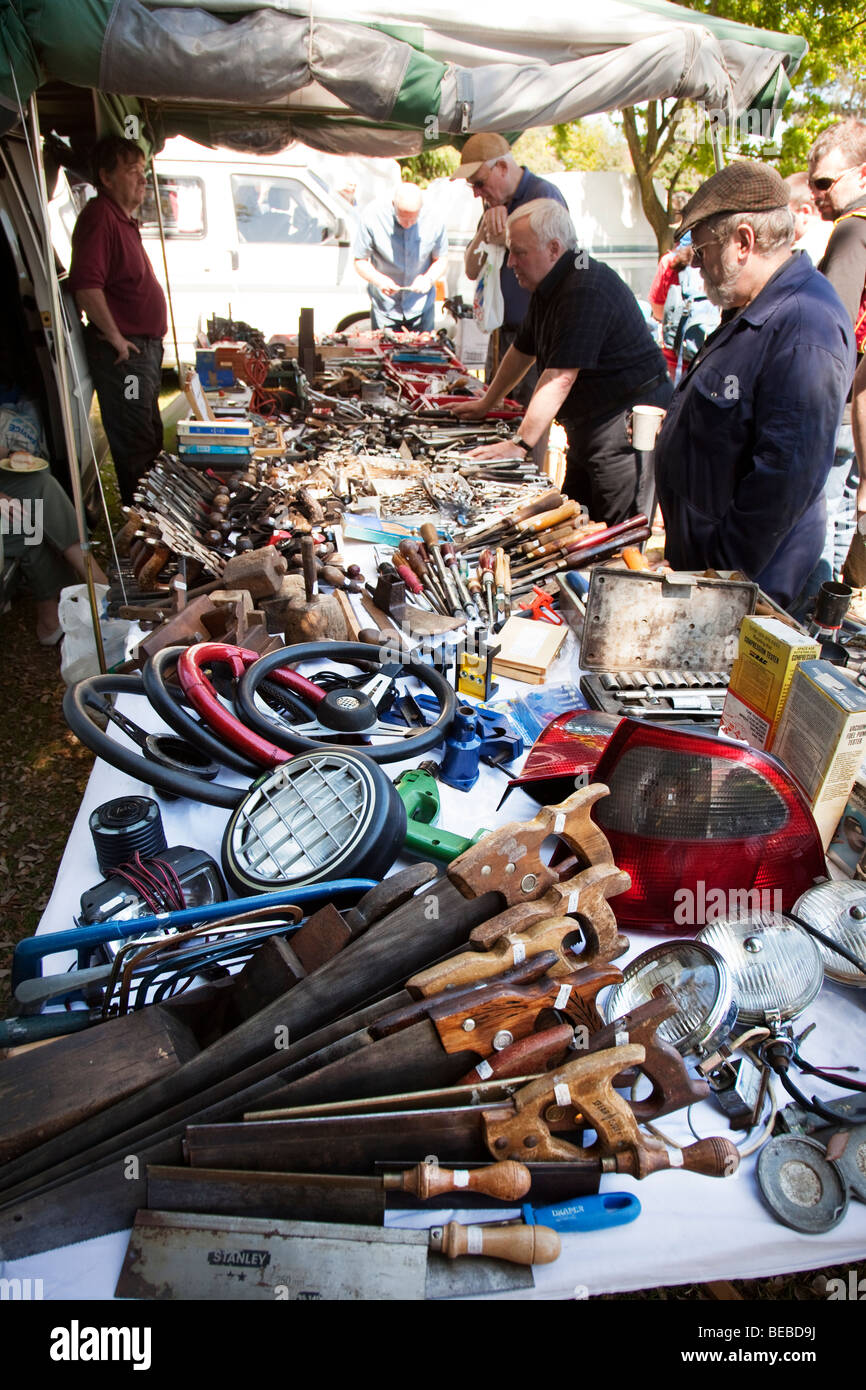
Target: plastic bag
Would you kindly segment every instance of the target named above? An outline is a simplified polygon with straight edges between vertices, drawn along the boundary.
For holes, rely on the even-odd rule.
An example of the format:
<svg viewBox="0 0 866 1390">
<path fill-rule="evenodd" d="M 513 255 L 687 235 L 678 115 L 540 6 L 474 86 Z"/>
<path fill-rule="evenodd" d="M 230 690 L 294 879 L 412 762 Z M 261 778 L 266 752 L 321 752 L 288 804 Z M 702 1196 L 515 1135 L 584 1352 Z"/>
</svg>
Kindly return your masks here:
<svg viewBox="0 0 866 1390">
<path fill-rule="evenodd" d="M 5 457 L 14 452 L 32 453 L 42 458 L 45 454 L 45 444 L 38 404 L 22 396 L 14 405 L 7 404 L 0 407 L 0 457 Z"/>
<path fill-rule="evenodd" d="M 66 587 L 61 591 L 59 603 L 59 620 L 64 632 L 61 653 L 61 675 L 65 683 L 70 686 L 90 676 L 99 674 L 99 664 L 94 636 L 87 584 Z M 109 670 L 127 660 L 127 639 L 137 624 L 126 620 L 100 618 L 100 623 L 106 666 Z M 103 611 L 109 586 L 96 584 L 95 590 L 99 611 Z"/>
<path fill-rule="evenodd" d="M 481 243 L 479 250 L 486 253 L 486 259 L 477 282 L 473 303 L 474 318 L 478 325 L 488 335 L 504 323 L 504 301 L 501 290 L 500 273 L 506 254 L 506 247 Z"/>
</svg>

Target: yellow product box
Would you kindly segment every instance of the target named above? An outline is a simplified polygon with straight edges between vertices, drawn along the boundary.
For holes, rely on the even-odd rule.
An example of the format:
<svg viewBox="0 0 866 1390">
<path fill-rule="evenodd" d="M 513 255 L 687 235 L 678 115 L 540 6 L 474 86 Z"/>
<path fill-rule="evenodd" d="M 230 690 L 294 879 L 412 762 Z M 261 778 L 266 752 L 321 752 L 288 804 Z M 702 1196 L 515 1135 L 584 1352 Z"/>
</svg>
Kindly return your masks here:
<svg viewBox="0 0 866 1390">
<path fill-rule="evenodd" d="M 741 622 L 737 657 L 734 662 L 721 718 L 720 733 L 745 742 L 756 748 L 768 750 L 772 747 L 794 674 L 800 662 L 820 657 L 820 645 L 777 618 L 746 616 Z"/>
<path fill-rule="evenodd" d="M 809 800 L 826 851 L 843 814 L 861 765 L 866 747 L 866 690 L 857 684 L 845 670 L 822 660 L 803 662 L 797 666 L 772 750 L 799 783 Z"/>
</svg>

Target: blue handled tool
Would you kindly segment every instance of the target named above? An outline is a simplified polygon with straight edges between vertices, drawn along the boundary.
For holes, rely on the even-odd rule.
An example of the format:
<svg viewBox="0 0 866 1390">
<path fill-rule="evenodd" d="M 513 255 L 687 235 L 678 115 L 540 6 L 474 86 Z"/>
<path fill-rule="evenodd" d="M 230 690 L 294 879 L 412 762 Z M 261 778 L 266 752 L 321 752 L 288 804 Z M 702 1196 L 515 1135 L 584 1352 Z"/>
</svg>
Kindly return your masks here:
<svg viewBox="0 0 866 1390">
<path fill-rule="evenodd" d="M 548 1206 L 523 1205 L 522 1212 L 526 1224 L 547 1226 L 559 1232 L 571 1233 L 592 1231 L 627 1224 L 635 1220 L 641 1211 L 640 1201 L 631 1193 L 615 1192 L 586 1196 Z"/>
<path fill-rule="evenodd" d="M 153 916 L 113 921 L 30 937 L 18 943 L 14 951 L 11 982 L 13 992 L 23 980 L 40 976 L 44 957 L 64 951 L 76 951 L 166 928 L 181 930 L 223 917 L 272 906 L 318 904 L 324 900 L 340 905 L 347 901 L 353 902 L 378 884 L 376 880 L 353 878 L 326 883 L 291 887 L 264 894 L 157 914 Z"/>
</svg>

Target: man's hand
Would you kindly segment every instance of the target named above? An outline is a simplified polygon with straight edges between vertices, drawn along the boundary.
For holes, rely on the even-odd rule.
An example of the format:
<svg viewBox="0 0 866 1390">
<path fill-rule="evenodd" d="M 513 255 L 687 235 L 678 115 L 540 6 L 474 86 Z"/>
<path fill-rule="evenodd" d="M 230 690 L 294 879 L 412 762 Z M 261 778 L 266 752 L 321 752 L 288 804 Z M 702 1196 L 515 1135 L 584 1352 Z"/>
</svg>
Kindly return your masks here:
<svg viewBox="0 0 866 1390">
<path fill-rule="evenodd" d="M 490 245 L 505 245 L 505 234 L 508 215 L 505 206 L 496 206 L 487 209 L 483 215 L 480 224 L 480 239 Z"/>
<path fill-rule="evenodd" d="M 466 457 L 470 459 L 486 460 L 497 459 L 522 459 L 529 456 L 519 445 L 509 441 L 502 441 L 495 444 L 480 446 L 468 452 Z"/>
<path fill-rule="evenodd" d="M 486 402 L 485 397 L 481 396 L 452 406 L 451 411 L 458 419 L 475 420 L 481 420 L 495 407 L 494 403 Z"/>
<path fill-rule="evenodd" d="M 131 353 L 140 354 L 140 349 L 132 342 L 121 337 L 119 340 L 105 339 L 110 342 L 118 354 L 115 360 L 115 365 L 128 360 Z"/>
<path fill-rule="evenodd" d="M 431 287 L 431 282 L 427 275 L 422 273 L 416 276 L 408 288 L 410 292 L 428 294 Z"/>
</svg>

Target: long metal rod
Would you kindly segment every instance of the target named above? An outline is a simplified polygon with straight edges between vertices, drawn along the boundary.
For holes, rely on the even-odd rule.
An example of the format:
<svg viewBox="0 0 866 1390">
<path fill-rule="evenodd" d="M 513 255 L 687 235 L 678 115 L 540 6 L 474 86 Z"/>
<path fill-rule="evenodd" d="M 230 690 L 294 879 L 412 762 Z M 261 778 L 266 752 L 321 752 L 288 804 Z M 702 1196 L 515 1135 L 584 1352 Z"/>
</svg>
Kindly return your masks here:
<svg viewBox="0 0 866 1390">
<path fill-rule="evenodd" d="M 64 321 L 48 214 L 48 194 L 42 152 L 36 94 L 30 96 L 29 111 L 33 157 L 38 179 L 45 251 L 45 270 L 50 293 L 54 349 L 60 383 L 60 407 L 79 536 L 85 564 L 86 581 L 99 669 L 103 675 L 107 671 L 98 604 L 93 577 L 91 547 L 82 491 L 80 466 L 71 412 L 69 378 L 67 367 Z"/>
<path fill-rule="evenodd" d="M 172 297 L 167 256 L 167 251 L 157 172 L 155 167 L 154 156 L 151 151 L 150 161 L 162 256 L 165 275 L 166 296 L 168 305 L 176 363 L 178 385 L 182 390 L 183 382 Z"/>
</svg>

